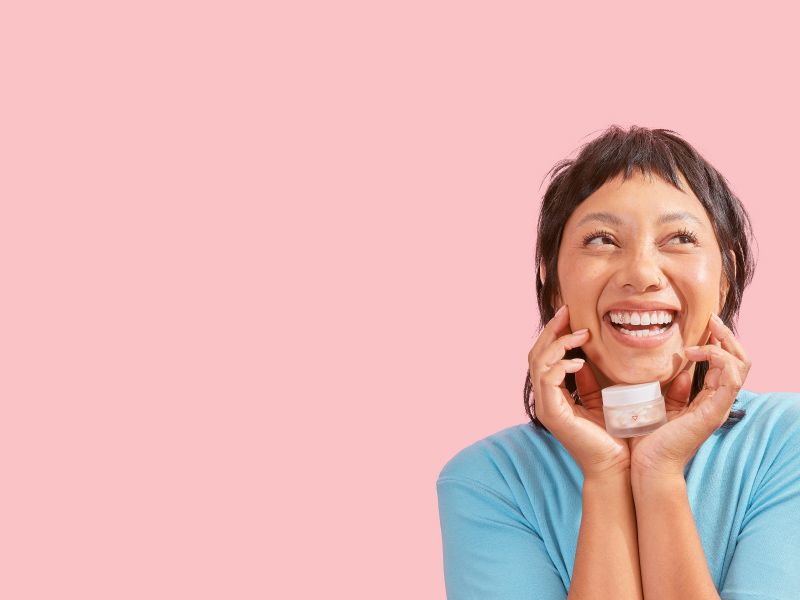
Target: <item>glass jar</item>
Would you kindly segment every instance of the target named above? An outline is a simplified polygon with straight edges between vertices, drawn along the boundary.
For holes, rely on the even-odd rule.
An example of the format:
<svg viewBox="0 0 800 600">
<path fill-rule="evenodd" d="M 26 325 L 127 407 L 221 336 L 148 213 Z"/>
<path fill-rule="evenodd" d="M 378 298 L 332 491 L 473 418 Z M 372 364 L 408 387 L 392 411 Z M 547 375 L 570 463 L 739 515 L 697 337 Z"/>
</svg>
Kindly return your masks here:
<svg viewBox="0 0 800 600">
<path fill-rule="evenodd" d="M 602 389 L 603 408 L 606 430 L 612 435 L 619 438 L 624 438 L 645 435 L 655 430 L 667 422 L 664 399 L 661 390 L 660 383 L 656 381 L 636 384 L 619 384 L 608 387 Z"/>
</svg>

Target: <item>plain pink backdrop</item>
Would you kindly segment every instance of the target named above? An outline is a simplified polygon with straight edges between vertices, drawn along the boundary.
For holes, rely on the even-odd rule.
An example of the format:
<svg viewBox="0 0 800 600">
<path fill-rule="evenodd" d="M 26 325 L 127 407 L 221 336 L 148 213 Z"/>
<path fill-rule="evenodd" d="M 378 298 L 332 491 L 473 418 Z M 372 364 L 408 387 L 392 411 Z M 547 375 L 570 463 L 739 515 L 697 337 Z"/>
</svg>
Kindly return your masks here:
<svg viewBox="0 0 800 600">
<path fill-rule="evenodd" d="M 0 246 L 3 284 L 2 409 L 0 416 L 0 597 L 12 599 L 271 598 L 444 598 L 435 480 L 443 464 L 464 445 L 526 419 L 521 398 L 527 355 L 537 330 L 533 253 L 542 177 L 553 164 L 610 124 L 673 128 L 697 147 L 727 178 L 751 214 L 759 244 L 757 273 L 741 312 L 740 337 L 754 362 L 747 389 L 798 391 L 795 308 L 798 295 L 797 84 L 796 14 L 762 3 L 741 9 L 726 3 L 540 5 L 520 2 L 7 2 L 0 16 Z"/>
</svg>

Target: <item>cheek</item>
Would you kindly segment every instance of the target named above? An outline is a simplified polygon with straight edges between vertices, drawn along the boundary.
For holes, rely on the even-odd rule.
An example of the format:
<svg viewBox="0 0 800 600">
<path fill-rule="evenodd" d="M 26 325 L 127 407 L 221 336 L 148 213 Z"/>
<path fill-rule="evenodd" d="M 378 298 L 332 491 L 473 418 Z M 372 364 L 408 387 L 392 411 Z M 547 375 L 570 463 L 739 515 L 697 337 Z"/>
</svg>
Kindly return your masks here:
<svg viewBox="0 0 800 600">
<path fill-rule="evenodd" d="M 688 282 L 692 282 L 701 287 L 709 285 L 714 286 L 718 286 L 722 275 L 722 263 L 720 254 L 709 253 L 707 254 L 698 254 L 687 258 L 687 260 L 681 260 L 673 266 L 676 271 L 680 273 L 679 277 L 683 280 Z"/>
<path fill-rule="evenodd" d="M 599 297 L 602 291 L 604 286 L 602 277 L 594 273 L 581 270 L 577 268 L 572 272 L 567 272 L 560 280 L 560 287 L 562 294 L 562 300 L 570 305 L 571 313 L 576 314 L 579 312 L 595 312 Z"/>
<path fill-rule="evenodd" d="M 596 260 L 582 260 L 573 258 L 565 260 L 559 262 L 558 270 L 559 274 L 559 281 L 563 290 L 582 290 L 587 288 L 593 290 L 603 285 L 613 271 L 608 266 Z"/>
<path fill-rule="evenodd" d="M 719 273 L 710 268 L 701 268 L 686 272 L 688 273 L 684 278 L 689 286 L 698 288 L 698 290 L 702 290 L 716 287 L 720 281 Z"/>
<path fill-rule="evenodd" d="M 684 296 L 687 307 L 690 311 L 705 311 L 716 306 L 719 298 L 722 274 L 721 269 L 721 263 L 710 260 L 705 260 L 689 265 L 684 265 L 675 279 L 678 293 Z"/>
</svg>

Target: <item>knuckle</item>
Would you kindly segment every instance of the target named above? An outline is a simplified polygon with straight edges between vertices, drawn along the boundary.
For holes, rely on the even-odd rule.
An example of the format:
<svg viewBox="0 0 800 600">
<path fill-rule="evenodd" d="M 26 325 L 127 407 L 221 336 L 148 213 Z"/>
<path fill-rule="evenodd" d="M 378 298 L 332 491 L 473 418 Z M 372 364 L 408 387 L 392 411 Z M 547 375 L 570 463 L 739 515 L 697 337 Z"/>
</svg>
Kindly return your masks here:
<svg viewBox="0 0 800 600">
<path fill-rule="evenodd" d="M 531 371 L 539 372 L 543 369 L 544 365 L 541 355 L 536 355 L 530 362 Z"/>
<path fill-rule="evenodd" d="M 563 367 L 559 363 L 553 365 L 549 370 L 541 375 L 540 380 L 544 383 L 549 385 L 558 384 L 564 377 Z"/>
<path fill-rule="evenodd" d="M 556 341 L 562 348 L 571 348 L 572 346 L 571 344 L 575 341 L 575 337 L 573 334 L 569 333 L 558 338 Z"/>
<path fill-rule="evenodd" d="M 528 356 L 528 361 L 529 363 L 533 363 L 541 353 L 540 348 L 536 346 L 535 346 L 529 351 Z"/>
</svg>

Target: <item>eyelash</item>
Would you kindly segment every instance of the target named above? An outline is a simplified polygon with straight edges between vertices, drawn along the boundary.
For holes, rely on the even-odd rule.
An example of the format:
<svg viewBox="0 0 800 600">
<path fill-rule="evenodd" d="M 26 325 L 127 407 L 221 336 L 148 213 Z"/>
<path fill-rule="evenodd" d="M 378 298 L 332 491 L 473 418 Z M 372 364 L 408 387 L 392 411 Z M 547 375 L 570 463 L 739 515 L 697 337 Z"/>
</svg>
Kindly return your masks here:
<svg viewBox="0 0 800 600">
<path fill-rule="evenodd" d="M 607 230 L 599 230 L 588 234 L 583 239 L 583 244 L 584 246 L 588 245 L 588 242 L 597 237 L 605 237 L 614 238 Z M 685 237 L 689 238 L 692 244 L 696 244 L 698 241 L 697 236 L 691 231 L 684 228 L 674 234 L 673 238 L 676 237 Z"/>
</svg>

